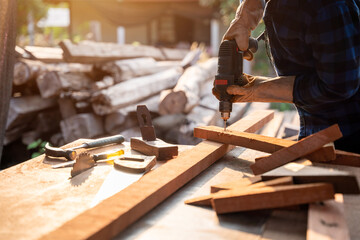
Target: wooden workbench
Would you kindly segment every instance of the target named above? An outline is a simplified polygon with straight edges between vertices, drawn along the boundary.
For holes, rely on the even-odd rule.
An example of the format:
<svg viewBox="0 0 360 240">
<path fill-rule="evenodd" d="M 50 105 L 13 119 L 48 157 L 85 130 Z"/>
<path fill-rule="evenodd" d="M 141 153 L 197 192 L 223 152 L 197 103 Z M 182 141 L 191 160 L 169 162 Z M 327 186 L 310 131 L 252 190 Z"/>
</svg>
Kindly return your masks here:
<svg viewBox="0 0 360 240">
<path fill-rule="evenodd" d="M 229 214 L 218 216 L 209 208 L 185 205 L 183 200 L 210 192 L 210 184 L 228 180 L 234 175 L 251 175 L 250 165 L 256 157 L 264 155 L 262 153 L 242 148 L 236 148 L 182 188 L 165 201 L 126 230 L 116 237 L 116 239 L 243 239 L 305 239 L 307 214 L 306 210 L 289 211 L 279 210 Z M 0 239 L 35 239 L 59 227 L 64 223 L 91 207 L 91 203 L 101 186 L 104 180 L 113 167 L 107 164 L 101 164 L 85 172 L 73 179 L 69 179 L 71 168 L 55 169 L 50 168 L 52 163 L 43 155 L 0 172 Z M 360 200 L 358 196 L 344 195 L 346 216 L 352 239 L 360 239 L 359 219 L 360 215 Z M 348 167 L 341 167 L 341 169 L 350 171 L 360 178 L 360 173 L 359 169 Z M 115 145 L 105 150 L 118 148 L 123 146 Z"/>
</svg>

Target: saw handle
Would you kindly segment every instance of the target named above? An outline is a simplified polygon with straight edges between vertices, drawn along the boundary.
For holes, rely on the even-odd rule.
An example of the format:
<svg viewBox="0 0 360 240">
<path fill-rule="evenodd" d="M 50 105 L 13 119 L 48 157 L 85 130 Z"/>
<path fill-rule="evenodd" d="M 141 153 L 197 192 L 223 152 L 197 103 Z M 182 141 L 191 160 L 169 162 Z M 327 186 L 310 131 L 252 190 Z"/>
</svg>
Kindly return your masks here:
<svg viewBox="0 0 360 240">
<path fill-rule="evenodd" d="M 83 149 L 84 148 L 93 148 L 107 145 L 116 143 L 120 144 L 124 142 L 125 139 L 124 138 L 122 135 L 116 135 L 114 136 L 101 138 L 93 141 L 84 143 L 81 145 Z"/>
</svg>

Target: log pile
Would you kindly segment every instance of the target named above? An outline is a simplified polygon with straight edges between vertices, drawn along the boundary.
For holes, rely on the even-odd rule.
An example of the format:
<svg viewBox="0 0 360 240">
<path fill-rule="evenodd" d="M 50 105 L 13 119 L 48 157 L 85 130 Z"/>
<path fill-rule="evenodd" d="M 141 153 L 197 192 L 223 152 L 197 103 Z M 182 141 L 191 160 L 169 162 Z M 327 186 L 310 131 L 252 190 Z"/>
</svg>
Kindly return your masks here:
<svg viewBox="0 0 360 240">
<path fill-rule="evenodd" d="M 13 94 L 11 101 L 5 140 L 6 145 L 20 138 L 26 145 L 40 138 L 49 142 L 57 147 L 80 138 L 93 138 L 122 133 L 127 138 L 139 136 L 138 124 L 136 116 L 136 106 L 140 104 L 146 105 L 151 113 L 158 137 L 173 143 L 192 144 L 200 141 L 192 136 L 193 128 L 200 125 L 216 124 L 219 120 L 219 115 L 217 109 L 217 101 L 211 93 L 212 84 L 217 68 L 217 58 L 200 58 L 202 52 L 198 47 L 191 50 L 162 48 L 139 45 L 120 45 L 112 43 L 103 43 L 86 41 L 75 44 L 69 41 L 62 41 L 59 48 L 25 47 L 24 49 L 16 47 L 17 59 L 14 71 Z"/>
</svg>

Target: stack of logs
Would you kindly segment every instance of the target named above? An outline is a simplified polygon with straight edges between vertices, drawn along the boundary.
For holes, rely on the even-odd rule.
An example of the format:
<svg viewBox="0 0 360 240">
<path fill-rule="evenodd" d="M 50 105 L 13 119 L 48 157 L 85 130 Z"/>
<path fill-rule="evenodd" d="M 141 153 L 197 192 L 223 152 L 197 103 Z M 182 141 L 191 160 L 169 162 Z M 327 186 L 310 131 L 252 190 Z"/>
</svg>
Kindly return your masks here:
<svg viewBox="0 0 360 240">
<path fill-rule="evenodd" d="M 93 138 L 122 133 L 127 138 L 140 136 L 135 110 L 137 105 L 144 104 L 150 110 L 158 137 L 172 143 L 193 144 L 198 141 L 192 135 L 193 128 L 200 125 L 216 125 L 220 123 L 219 115 L 217 110 L 218 102 L 211 92 L 213 81 L 217 67 L 217 58 L 204 58 L 206 54 L 197 47 L 190 50 L 163 48 L 148 46 L 123 45 L 85 41 L 75 44 L 69 41 L 62 41 L 59 48 L 48 48 L 34 47 L 16 48 L 17 60 L 14 72 L 13 91 L 6 128 L 5 145 L 19 139 L 26 145 L 40 138 L 48 141 L 56 147 L 80 138 Z M 240 108 L 234 109 L 235 121 L 242 112 Z"/>
</svg>

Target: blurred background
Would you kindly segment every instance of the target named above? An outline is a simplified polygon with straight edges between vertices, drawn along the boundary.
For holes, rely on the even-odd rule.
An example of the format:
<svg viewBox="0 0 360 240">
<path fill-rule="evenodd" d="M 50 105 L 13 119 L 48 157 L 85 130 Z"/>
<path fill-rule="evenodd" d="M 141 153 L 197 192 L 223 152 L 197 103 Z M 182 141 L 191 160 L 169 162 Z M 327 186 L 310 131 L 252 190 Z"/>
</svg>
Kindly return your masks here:
<svg viewBox="0 0 360 240">
<path fill-rule="evenodd" d="M 196 144 L 199 140 L 192 136 L 193 128 L 200 125 L 222 125 L 218 110 L 218 102 L 211 92 L 212 84 L 217 68 L 217 54 L 222 37 L 234 16 L 239 3 L 237 0 L 44 0 L 17 0 L 16 39 L 16 60 L 14 70 L 14 79 L 0 167 L 5 168 L 42 154 L 45 143 L 49 142 L 55 146 L 60 146 L 80 138 L 92 138 L 118 134 L 128 137 L 139 135 L 135 111 L 137 104 L 146 104 L 150 109 L 159 138 L 172 143 L 181 144 Z M 252 61 L 244 61 L 244 72 L 253 75 L 276 76 L 269 59 L 264 41 L 261 41 Z M 250 107 L 248 103 L 236 104 L 232 119 L 233 122 L 244 116 Z M 261 108 L 272 108 L 281 111 L 295 110 L 292 104 L 263 104 Z M 259 36 L 265 29 L 262 21 L 252 33 L 253 38 Z M 179 96 L 187 98 L 179 111 L 175 111 L 178 107 Z M 290 122 L 296 114 L 292 111 L 288 118 L 283 113 L 282 117 Z M 123 98 L 127 93 L 132 100 L 126 102 Z M 132 87 L 139 82 L 144 82 L 144 86 Z M 160 79 L 162 83 L 150 85 Z M 187 56 L 191 61 L 184 65 Z M 162 105 L 169 105 L 167 111 Z"/>
</svg>

